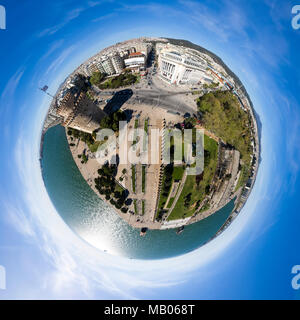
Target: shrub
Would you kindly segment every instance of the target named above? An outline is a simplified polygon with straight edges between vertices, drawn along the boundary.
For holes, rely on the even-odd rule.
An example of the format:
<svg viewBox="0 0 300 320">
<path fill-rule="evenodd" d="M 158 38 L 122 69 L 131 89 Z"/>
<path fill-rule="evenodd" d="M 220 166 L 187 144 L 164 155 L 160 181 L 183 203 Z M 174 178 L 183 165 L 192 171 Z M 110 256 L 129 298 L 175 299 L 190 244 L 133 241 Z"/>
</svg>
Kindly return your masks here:
<svg viewBox="0 0 300 320">
<path fill-rule="evenodd" d="M 128 208 L 126 207 L 122 207 L 121 210 L 123 213 L 127 213 L 128 212 Z"/>
</svg>

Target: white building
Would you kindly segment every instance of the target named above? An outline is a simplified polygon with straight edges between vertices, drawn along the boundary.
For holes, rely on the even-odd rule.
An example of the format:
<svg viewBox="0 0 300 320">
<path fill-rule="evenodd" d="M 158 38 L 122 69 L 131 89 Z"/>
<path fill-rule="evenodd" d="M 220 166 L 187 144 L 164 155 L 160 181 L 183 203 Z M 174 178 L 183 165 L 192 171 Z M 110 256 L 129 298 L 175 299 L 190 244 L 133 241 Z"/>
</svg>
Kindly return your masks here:
<svg viewBox="0 0 300 320">
<path fill-rule="evenodd" d="M 183 52 L 166 48 L 161 50 L 158 61 L 160 70 L 160 74 L 163 79 L 168 82 L 172 84 L 197 84 L 210 82 L 214 81 L 206 71 L 207 65 L 205 61 L 199 57 Z"/>
<path fill-rule="evenodd" d="M 85 76 L 92 76 L 93 73 L 96 72 L 100 71 L 99 66 L 99 64 L 97 60 L 95 60 L 86 65 L 81 68 L 81 72 L 83 72 Z"/>
<path fill-rule="evenodd" d="M 101 62 L 102 68 L 103 66 L 104 72 L 108 75 L 112 75 L 116 73 L 116 71 L 110 58 L 108 57 L 104 57 L 102 61 Z"/>
<path fill-rule="evenodd" d="M 131 53 L 128 58 L 124 60 L 126 68 L 129 68 L 137 71 L 145 69 L 146 63 L 146 58 L 144 54 L 140 52 L 135 52 L 137 53 Z"/>
<path fill-rule="evenodd" d="M 119 43 L 104 49 L 83 64 L 80 69 L 80 73 L 84 74 L 86 76 L 91 76 L 93 72 L 99 71 L 108 75 L 118 74 L 122 73 L 125 67 L 129 68 L 136 71 L 144 70 L 149 52 L 151 51 L 153 47 L 151 43 L 145 41 L 148 39 L 144 38 L 134 39 Z M 125 60 L 127 60 L 127 65 L 125 65 Z"/>
<path fill-rule="evenodd" d="M 124 60 L 120 57 L 119 53 L 114 53 L 113 55 L 112 53 L 111 60 L 112 64 L 116 72 L 116 73 L 120 74 L 123 71 L 124 67 Z"/>
<path fill-rule="evenodd" d="M 102 61 L 98 61 L 97 65 L 99 70 L 102 74 L 105 74 L 105 70 L 101 62 Z"/>
</svg>

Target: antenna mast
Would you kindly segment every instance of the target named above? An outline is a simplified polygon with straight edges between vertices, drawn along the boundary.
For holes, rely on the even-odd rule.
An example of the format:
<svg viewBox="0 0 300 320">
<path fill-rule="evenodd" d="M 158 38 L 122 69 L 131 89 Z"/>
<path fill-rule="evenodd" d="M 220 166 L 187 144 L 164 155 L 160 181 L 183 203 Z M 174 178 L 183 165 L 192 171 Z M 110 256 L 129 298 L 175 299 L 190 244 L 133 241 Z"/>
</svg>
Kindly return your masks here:
<svg viewBox="0 0 300 320">
<path fill-rule="evenodd" d="M 54 96 L 47 91 L 48 90 L 48 86 L 46 84 L 43 88 L 39 88 L 39 90 L 43 91 L 44 93 L 53 98 L 56 98 Z"/>
</svg>

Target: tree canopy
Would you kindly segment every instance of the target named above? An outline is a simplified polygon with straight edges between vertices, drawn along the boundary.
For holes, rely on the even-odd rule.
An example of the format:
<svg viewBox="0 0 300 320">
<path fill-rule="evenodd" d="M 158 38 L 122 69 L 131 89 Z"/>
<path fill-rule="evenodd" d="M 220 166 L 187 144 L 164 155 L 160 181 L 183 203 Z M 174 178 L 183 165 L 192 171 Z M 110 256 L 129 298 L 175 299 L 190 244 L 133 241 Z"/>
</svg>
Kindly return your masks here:
<svg viewBox="0 0 300 320">
<path fill-rule="evenodd" d="M 106 128 L 111 129 L 116 132 L 119 130 L 119 122 L 121 121 L 125 121 L 126 119 L 126 115 L 122 110 L 118 110 L 112 114 L 105 117 L 101 119 L 100 126 L 103 130 L 104 129 Z"/>
<path fill-rule="evenodd" d="M 98 85 L 104 80 L 106 75 L 100 72 L 93 72 L 93 73 L 90 79 L 90 83 L 93 85 Z"/>
</svg>

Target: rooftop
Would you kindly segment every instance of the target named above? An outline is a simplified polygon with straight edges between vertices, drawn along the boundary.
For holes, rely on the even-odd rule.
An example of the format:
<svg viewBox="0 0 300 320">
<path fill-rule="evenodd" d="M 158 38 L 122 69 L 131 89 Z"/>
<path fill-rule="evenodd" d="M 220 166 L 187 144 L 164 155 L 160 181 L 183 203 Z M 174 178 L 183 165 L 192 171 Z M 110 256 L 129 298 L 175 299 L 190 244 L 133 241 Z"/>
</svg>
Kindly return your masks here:
<svg viewBox="0 0 300 320">
<path fill-rule="evenodd" d="M 134 57 L 144 55 L 144 54 L 140 52 L 135 52 L 137 53 L 131 53 L 130 52 L 129 57 Z"/>
</svg>

